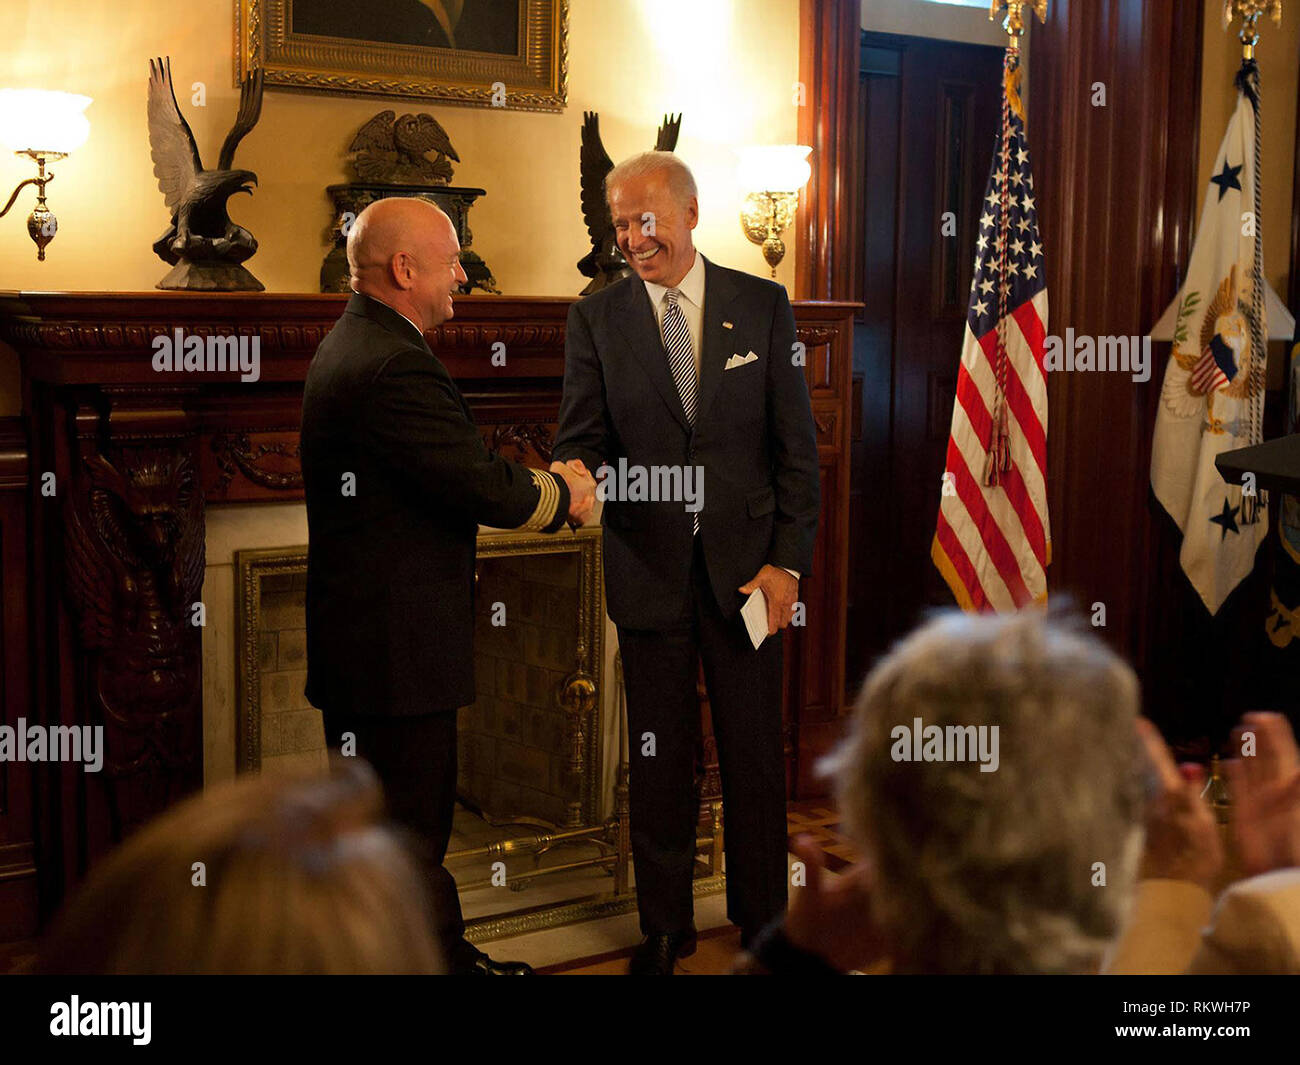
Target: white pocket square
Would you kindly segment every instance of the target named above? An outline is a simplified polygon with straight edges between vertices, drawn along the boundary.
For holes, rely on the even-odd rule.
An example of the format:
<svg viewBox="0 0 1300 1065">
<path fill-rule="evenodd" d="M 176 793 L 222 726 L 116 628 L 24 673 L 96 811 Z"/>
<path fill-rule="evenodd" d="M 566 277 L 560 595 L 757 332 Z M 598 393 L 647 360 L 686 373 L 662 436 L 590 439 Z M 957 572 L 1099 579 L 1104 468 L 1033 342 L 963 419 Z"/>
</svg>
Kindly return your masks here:
<svg viewBox="0 0 1300 1065">
<path fill-rule="evenodd" d="M 757 354 L 751 350 L 743 357 L 738 354 L 733 354 L 727 361 L 723 370 L 731 370 L 736 368 L 758 360 Z"/>
</svg>

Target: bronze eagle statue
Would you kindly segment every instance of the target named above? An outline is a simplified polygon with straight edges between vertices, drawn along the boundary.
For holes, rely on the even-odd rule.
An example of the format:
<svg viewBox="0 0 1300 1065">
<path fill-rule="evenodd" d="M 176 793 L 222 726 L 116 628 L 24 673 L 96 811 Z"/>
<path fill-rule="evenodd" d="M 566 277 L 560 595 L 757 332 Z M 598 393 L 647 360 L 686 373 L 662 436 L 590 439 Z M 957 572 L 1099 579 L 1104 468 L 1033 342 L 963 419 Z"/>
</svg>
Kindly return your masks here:
<svg viewBox="0 0 1300 1065">
<path fill-rule="evenodd" d="M 248 230 L 230 221 L 226 201 L 237 192 L 251 193 L 258 176 L 253 171 L 231 168 L 237 146 L 259 120 L 263 95 L 263 71 L 258 69 L 242 80 L 238 115 L 222 146 L 216 170 L 205 170 L 191 128 L 179 109 L 173 87 L 169 58 L 151 60 L 148 90 L 148 120 L 151 155 L 159 187 L 172 214 L 170 227 L 153 245 L 154 252 L 175 268 L 156 286 L 163 289 L 231 290 L 262 290 L 264 286 L 240 264 L 257 252 L 257 242 Z"/>
<path fill-rule="evenodd" d="M 627 275 L 630 270 L 618 246 L 605 192 L 605 180 L 614 165 L 603 145 L 596 112 L 584 112 L 580 152 L 580 174 L 581 202 L 584 219 L 592 244 L 592 249 L 577 265 L 580 272 L 591 280 L 580 294 L 585 296 L 597 291 Z M 658 129 L 655 146 L 656 151 L 675 151 L 682 117 L 680 113 L 675 116 L 666 115 Z"/>
<path fill-rule="evenodd" d="M 377 114 L 361 127 L 347 150 L 355 154 L 352 165 L 359 181 L 392 184 L 448 184 L 454 172 L 449 160 L 460 161 L 443 127 L 428 113 L 396 115 L 392 109 Z M 433 160 L 425 157 L 431 150 L 436 154 Z"/>
</svg>

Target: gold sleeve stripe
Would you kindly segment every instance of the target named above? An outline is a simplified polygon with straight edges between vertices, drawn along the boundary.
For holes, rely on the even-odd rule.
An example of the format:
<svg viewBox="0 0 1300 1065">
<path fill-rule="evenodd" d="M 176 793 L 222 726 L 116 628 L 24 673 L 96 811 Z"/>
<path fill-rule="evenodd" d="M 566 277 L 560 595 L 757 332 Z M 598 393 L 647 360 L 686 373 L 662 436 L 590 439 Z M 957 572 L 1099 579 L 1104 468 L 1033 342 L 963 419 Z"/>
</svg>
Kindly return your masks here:
<svg viewBox="0 0 1300 1065">
<path fill-rule="evenodd" d="M 554 475 L 536 470 L 530 470 L 533 481 L 539 490 L 539 501 L 532 515 L 520 528 L 529 530 L 538 531 L 545 529 L 554 521 L 560 500 L 560 493 Z"/>
</svg>

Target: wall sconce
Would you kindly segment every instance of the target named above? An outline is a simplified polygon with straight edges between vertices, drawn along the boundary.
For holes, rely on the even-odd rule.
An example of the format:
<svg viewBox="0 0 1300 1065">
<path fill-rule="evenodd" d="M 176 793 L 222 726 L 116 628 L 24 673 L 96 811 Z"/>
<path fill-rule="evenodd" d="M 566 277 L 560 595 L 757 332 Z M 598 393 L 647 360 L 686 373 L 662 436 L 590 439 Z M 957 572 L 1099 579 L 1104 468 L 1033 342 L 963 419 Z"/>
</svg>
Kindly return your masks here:
<svg viewBox="0 0 1300 1065">
<path fill-rule="evenodd" d="M 38 261 L 45 260 L 45 248 L 57 232 L 57 219 L 46 205 L 45 188 L 55 175 L 46 171 L 47 162 L 62 158 L 85 143 L 89 133 L 89 124 L 83 112 L 92 101 L 90 97 L 55 91 L 2 89 L 0 93 L 0 141 L 16 154 L 28 156 L 38 164 L 38 176 L 20 182 L 0 213 L 0 218 L 8 213 L 24 186 L 32 184 L 38 188 L 37 203 L 27 221 L 28 232 L 38 248 Z"/>
<path fill-rule="evenodd" d="M 812 148 L 800 145 L 780 145 L 741 148 L 738 176 L 741 189 L 747 193 L 741 212 L 741 223 L 748 240 L 760 246 L 775 279 L 777 265 L 782 261 L 786 248 L 779 236 L 789 225 L 797 208 L 799 191 L 809 180 L 811 168 L 808 158 Z"/>
</svg>

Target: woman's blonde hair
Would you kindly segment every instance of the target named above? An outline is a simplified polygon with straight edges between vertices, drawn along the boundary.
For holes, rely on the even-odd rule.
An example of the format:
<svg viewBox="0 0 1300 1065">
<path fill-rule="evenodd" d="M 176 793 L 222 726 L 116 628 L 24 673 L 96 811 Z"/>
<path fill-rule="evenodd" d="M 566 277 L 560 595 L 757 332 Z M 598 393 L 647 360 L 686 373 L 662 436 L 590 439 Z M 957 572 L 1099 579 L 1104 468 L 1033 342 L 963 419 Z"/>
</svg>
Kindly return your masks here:
<svg viewBox="0 0 1300 1065">
<path fill-rule="evenodd" d="M 168 811 L 127 840 L 95 869 L 56 921 L 40 955 L 37 971 L 68 974 L 321 974 L 436 973 L 444 968 L 433 934 L 428 900 L 417 865 L 395 833 L 380 822 L 383 803 L 378 779 L 366 764 L 338 757 L 328 775 L 309 777 L 246 776 L 211 788 Z"/>
</svg>

